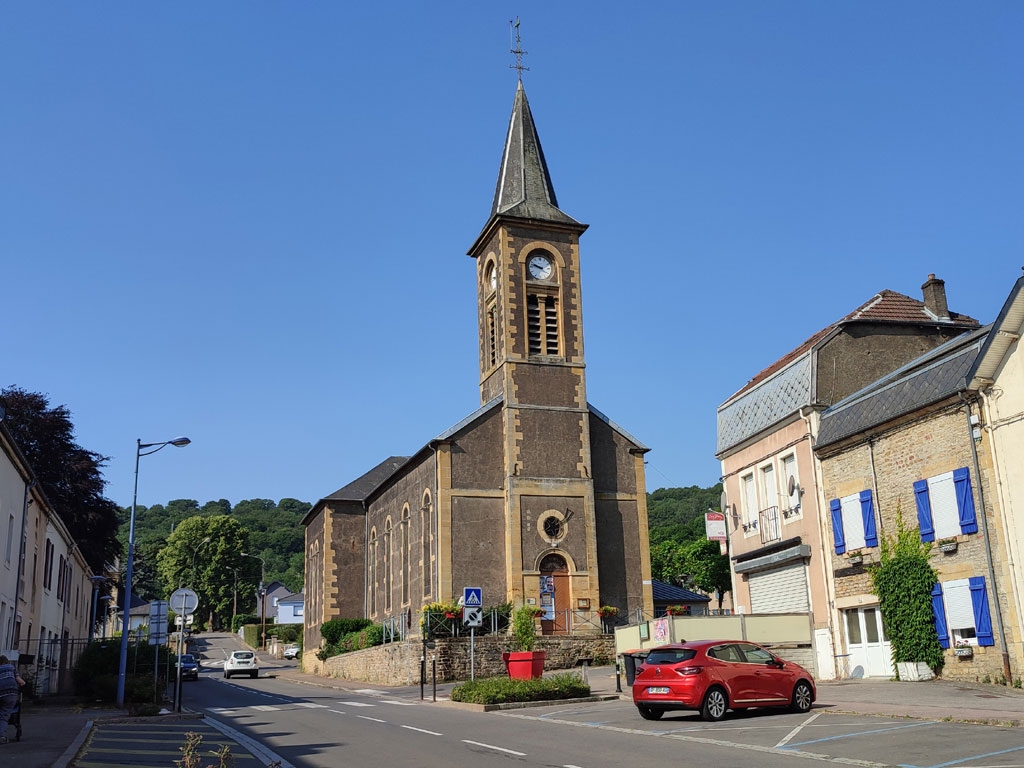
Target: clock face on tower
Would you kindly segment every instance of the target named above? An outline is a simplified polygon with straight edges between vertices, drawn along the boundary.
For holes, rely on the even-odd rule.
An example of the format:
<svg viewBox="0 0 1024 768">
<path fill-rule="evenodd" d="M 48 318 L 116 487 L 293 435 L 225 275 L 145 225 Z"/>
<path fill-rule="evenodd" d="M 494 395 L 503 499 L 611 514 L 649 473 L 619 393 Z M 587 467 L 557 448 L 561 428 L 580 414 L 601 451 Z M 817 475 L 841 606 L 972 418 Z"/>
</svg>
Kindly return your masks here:
<svg viewBox="0 0 1024 768">
<path fill-rule="evenodd" d="M 540 253 L 530 255 L 527 264 L 528 273 L 531 278 L 538 280 L 547 280 L 553 275 L 553 263 L 549 257 Z"/>
</svg>

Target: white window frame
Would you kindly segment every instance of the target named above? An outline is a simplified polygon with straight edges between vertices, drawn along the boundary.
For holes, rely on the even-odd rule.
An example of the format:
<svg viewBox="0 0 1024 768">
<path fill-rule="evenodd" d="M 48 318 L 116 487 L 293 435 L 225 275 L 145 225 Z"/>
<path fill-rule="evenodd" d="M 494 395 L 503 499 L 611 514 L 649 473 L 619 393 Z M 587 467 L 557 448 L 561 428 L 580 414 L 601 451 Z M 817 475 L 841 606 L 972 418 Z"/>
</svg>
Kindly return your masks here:
<svg viewBox="0 0 1024 768">
<path fill-rule="evenodd" d="M 927 479 L 929 500 L 931 511 L 933 528 L 936 540 L 955 538 L 961 534 L 960 520 L 952 471 Z"/>
<path fill-rule="evenodd" d="M 840 499 L 843 521 L 843 530 L 845 542 L 846 553 L 862 550 L 867 547 L 864 526 L 864 518 L 859 493 L 855 493 Z"/>
<path fill-rule="evenodd" d="M 950 640 L 951 647 L 967 645 L 977 647 L 978 643 L 974 611 L 969 582 L 966 578 L 941 583 L 942 596 L 946 617 L 946 625 Z"/>
<path fill-rule="evenodd" d="M 801 509 L 799 484 L 798 463 L 796 453 L 792 452 L 781 457 L 780 464 L 782 469 L 781 473 L 784 485 L 785 493 L 787 501 L 787 514 L 783 516 L 787 518 L 799 514 Z M 794 487 L 793 493 L 789 495 L 788 490 L 790 478 L 792 478 Z"/>
<path fill-rule="evenodd" d="M 776 477 L 776 469 L 773 461 L 763 465 L 759 468 L 763 498 L 761 509 L 764 510 L 774 507 L 779 508 L 779 495 Z"/>
<path fill-rule="evenodd" d="M 756 526 L 758 517 L 757 498 L 757 490 L 753 471 L 740 477 L 741 498 L 744 506 L 744 519 L 746 522 L 744 528 L 747 535 L 752 535 L 756 530 Z"/>
</svg>

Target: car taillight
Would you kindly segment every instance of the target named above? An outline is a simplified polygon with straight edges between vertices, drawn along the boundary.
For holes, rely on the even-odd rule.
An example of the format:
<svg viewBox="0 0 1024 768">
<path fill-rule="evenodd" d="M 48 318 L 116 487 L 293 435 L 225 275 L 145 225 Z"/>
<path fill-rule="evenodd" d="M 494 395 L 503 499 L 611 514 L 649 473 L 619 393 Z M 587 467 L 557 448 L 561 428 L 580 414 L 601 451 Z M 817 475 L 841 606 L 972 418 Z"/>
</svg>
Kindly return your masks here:
<svg viewBox="0 0 1024 768">
<path fill-rule="evenodd" d="M 676 673 L 681 676 L 691 676 L 698 675 L 704 670 L 703 666 L 686 666 L 676 668 Z"/>
</svg>

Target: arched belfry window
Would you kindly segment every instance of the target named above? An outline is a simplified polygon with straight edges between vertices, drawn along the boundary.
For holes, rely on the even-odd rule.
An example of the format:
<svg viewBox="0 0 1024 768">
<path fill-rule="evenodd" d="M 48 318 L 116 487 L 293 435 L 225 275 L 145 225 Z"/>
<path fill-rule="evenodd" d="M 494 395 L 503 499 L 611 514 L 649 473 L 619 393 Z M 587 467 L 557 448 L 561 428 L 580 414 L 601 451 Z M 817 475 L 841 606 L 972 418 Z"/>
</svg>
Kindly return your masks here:
<svg viewBox="0 0 1024 768">
<path fill-rule="evenodd" d="M 558 307 L 558 294 L 559 286 L 557 261 L 550 253 L 542 249 L 534 249 L 526 258 L 525 269 L 528 288 L 527 293 L 527 320 L 528 352 L 530 356 L 556 356 L 561 354 L 560 329 Z"/>
</svg>

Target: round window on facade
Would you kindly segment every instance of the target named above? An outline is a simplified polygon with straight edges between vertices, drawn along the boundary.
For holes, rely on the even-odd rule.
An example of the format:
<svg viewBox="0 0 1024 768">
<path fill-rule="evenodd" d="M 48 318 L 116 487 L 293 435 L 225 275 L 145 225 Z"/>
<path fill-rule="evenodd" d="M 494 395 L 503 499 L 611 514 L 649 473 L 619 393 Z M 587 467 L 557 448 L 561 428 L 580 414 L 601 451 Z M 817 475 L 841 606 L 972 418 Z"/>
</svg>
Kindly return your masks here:
<svg viewBox="0 0 1024 768">
<path fill-rule="evenodd" d="M 563 515 L 559 512 L 555 511 L 549 511 L 541 516 L 538 522 L 538 527 L 542 537 L 552 543 L 559 541 L 565 537 L 566 531 L 566 522 Z"/>
</svg>

